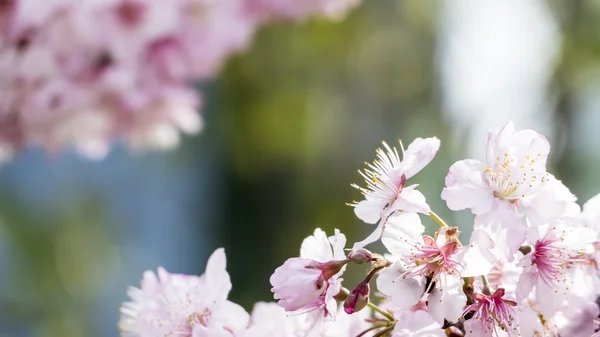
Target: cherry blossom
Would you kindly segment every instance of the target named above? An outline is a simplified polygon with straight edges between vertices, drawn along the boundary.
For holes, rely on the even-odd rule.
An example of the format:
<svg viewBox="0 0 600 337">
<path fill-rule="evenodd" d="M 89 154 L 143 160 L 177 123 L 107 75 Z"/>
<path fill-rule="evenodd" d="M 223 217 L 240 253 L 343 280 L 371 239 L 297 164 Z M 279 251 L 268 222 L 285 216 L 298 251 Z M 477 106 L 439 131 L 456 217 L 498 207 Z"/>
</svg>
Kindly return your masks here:
<svg viewBox="0 0 600 337">
<path fill-rule="evenodd" d="M 407 309 L 415 305 L 425 297 L 429 299 L 428 309 L 441 325 L 445 319 L 452 321 L 457 319 L 461 314 L 462 304 L 466 303 L 466 297 L 459 289 L 462 285 L 460 274 L 461 265 L 456 255 L 459 245 L 455 242 L 446 242 L 446 237 L 441 230 L 436 240 L 433 238 L 422 234 L 424 229 L 417 214 L 404 212 L 390 217 L 382 238 L 383 243 L 389 251 L 393 259 L 398 259 L 392 266 L 381 272 L 377 281 L 378 288 L 384 295 L 388 296 L 393 304 L 401 309 Z"/>
<path fill-rule="evenodd" d="M 153 272 L 147 271 L 142 281 L 141 288 L 130 288 L 128 292 L 131 302 L 124 303 L 121 308 L 122 317 L 119 325 L 122 336 L 140 337 L 159 336 L 195 337 L 200 336 L 218 336 L 229 337 L 246 328 L 249 316 L 241 306 L 226 300 L 231 287 L 229 276 L 225 269 L 226 257 L 223 249 L 217 249 L 208 260 L 205 273 L 201 277 L 187 275 L 171 274 L 159 267 L 158 278 Z"/>
<path fill-rule="evenodd" d="M 303 20 L 313 16 L 318 16 L 333 19 L 342 19 L 348 11 L 360 3 L 360 0 L 334 0 L 330 1 L 322 0 L 308 0 L 299 2 L 292 0 L 247 0 L 248 7 L 250 11 L 259 17 L 266 20 L 279 20 L 284 19 L 299 20 Z"/>
<path fill-rule="evenodd" d="M 577 263 L 581 261 L 585 246 L 590 239 L 588 231 L 583 228 L 576 229 L 560 226 L 546 226 L 535 227 L 530 231 L 529 239 L 532 243 L 531 252 L 523 257 L 521 264 L 523 268 L 517 289 L 517 296 L 520 300 L 529 295 L 535 287 L 535 293 L 536 307 L 543 315 L 550 316 L 562 308 L 565 304 L 566 297 L 569 292 L 569 288 L 573 286 L 573 282 L 570 269 Z"/>
<path fill-rule="evenodd" d="M 494 235 L 497 249 L 505 258 L 511 259 L 526 237 L 526 224 L 519 211 L 520 206 L 527 212 L 529 207 L 535 209 L 531 203 L 527 204 L 527 199 L 540 190 L 551 178 L 546 172 L 546 163 L 550 148 L 548 140 L 542 135 L 532 130 L 522 130 L 516 131 L 513 123 L 509 122 L 504 127 L 488 131 L 486 150 L 486 163 L 473 159 L 462 160 L 452 165 L 446 178 L 446 185 L 441 195 L 451 210 L 470 209 L 476 215 L 475 228 L 485 228 Z"/>
<path fill-rule="evenodd" d="M 479 336 L 483 337 L 492 336 L 498 336 L 498 331 L 501 330 L 505 332 L 510 336 L 516 336 L 520 334 L 518 320 L 515 309 L 517 302 L 503 298 L 505 294 L 504 289 L 500 288 L 490 295 L 486 295 L 477 293 L 474 296 L 475 303 L 470 305 L 465 308 L 464 313 L 467 314 L 473 313 L 473 316 L 465 321 L 466 336 Z"/>
<path fill-rule="evenodd" d="M 474 221 L 453 226 L 429 209 L 424 196 L 405 182 L 431 161 L 440 145 L 436 138 L 416 139 L 403 154 L 402 161 L 397 150 L 384 144 L 385 150 L 378 150 L 378 159 L 361 173 L 367 181 L 367 188 L 360 188 L 366 199 L 354 204 L 356 216 L 368 223 L 378 223 L 376 231 L 345 254 L 346 237 L 337 230 L 330 238 L 319 228 L 302 242 L 299 256 L 290 258 L 277 268 L 270 279 L 274 298 L 279 303 L 256 303 L 250 321 L 244 309 L 226 300 L 231 285 L 225 269 L 224 253 L 219 249 L 210 259 L 204 277 L 172 275 L 159 268 L 159 279 L 151 272 L 146 273 L 140 289 L 133 288 L 128 292 L 132 300 L 122 307 L 121 331 L 123 336 L 192 336 L 252 337 L 285 336 L 291 337 L 404 336 L 426 337 L 445 336 L 486 337 L 565 336 L 582 337 L 595 336 L 600 328 L 600 269 L 600 196 L 596 196 L 580 207 L 575 196 L 561 181 L 545 171 L 549 145 L 545 138 L 532 130 L 515 131 L 511 122 L 503 127 L 489 132 L 486 164 L 470 159 L 457 162 L 450 169 L 442 195 L 452 210 L 470 209 L 475 215 Z M 343 287 L 341 277 L 347 268 L 359 268 L 367 276 L 353 288 Z M 424 212 L 441 227 L 429 234 L 420 217 Z M 386 250 L 382 253 L 368 250 L 363 246 L 380 240 Z M 471 233 L 467 243 L 460 232 Z"/>
<path fill-rule="evenodd" d="M 290 258 L 283 265 L 276 269 L 270 279 L 275 299 L 279 300 L 278 304 L 287 311 L 300 311 L 304 312 L 315 311 L 328 315 L 334 316 L 336 311 L 334 296 L 340 291 L 341 285 L 340 277 L 343 273 L 347 262 L 343 250 L 346 240 L 345 236 L 336 229 L 335 235 L 328 238 L 323 230 L 317 228 L 312 236 L 307 237 L 302 244 L 300 252 L 300 258 Z"/>
<path fill-rule="evenodd" d="M 430 209 L 422 193 L 416 190 L 417 185 L 406 186 L 406 181 L 420 171 L 433 159 L 439 148 L 440 144 L 439 140 L 435 137 L 426 139 L 416 138 L 405 151 L 400 143 L 403 154 L 402 161 L 396 148 L 392 148 L 384 142 L 385 151 L 380 148 L 376 151 L 378 158 L 363 171 L 359 171 L 367 184 L 366 189 L 355 184 L 351 185 L 360 190 L 366 199 L 352 204 L 355 208 L 355 214 L 363 221 L 370 224 L 379 223 L 374 232 L 363 241 L 355 243 L 354 249 L 362 247 L 379 239 L 382 233 L 387 217 L 398 211 L 429 213 Z"/>
<path fill-rule="evenodd" d="M 149 0 L 43 0 L 8 1 L 2 8 L 2 26 L 0 32 L 0 63 L 2 95 L 0 99 L 0 161 L 7 161 L 24 147 L 37 146 L 54 155 L 69 146 L 88 157 L 101 158 L 107 154 L 113 142 L 123 142 L 133 150 L 170 149 L 178 145 L 182 134 L 196 134 L 202 130 L 203 124 L 199 111 L 202 107 L 201 94 L 191 86 L 194 82 L 210 80 L 217 75 L 230 56 L 248 49 L 257 28 L 274 20 L 299 20 L 319 16 L 331 19 L 341 18 L 345 13 L 358 4 L 360 0 L 219 0 L 155 1 Z"/>
</svg>

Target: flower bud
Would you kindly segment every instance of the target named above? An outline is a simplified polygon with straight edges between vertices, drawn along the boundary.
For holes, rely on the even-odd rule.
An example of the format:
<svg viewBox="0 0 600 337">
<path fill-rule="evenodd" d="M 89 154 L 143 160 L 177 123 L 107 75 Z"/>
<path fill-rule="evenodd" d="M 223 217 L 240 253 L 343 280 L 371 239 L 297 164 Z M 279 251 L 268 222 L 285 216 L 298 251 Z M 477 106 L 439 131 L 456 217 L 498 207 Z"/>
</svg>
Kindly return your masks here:
<svg viewBox="0 0 600 337">
<path fill-rule="evenodd" d="M 321 270 L 323 278 L 326 281 L 330 279 L 333 276 L 339 273 L 349 261 L 347 260 L 333 260 L 325 262 L 320 262 L 314 261 L 306 267 L 308 268 L 317 269 Z"/>
<path fill-rule="evenodd" d="M 344 311 L 348 314 L 352 314 L 361 310 L 369 303 L 370 286 L 368 281 L 363 281 L 359 283 L 355 289 L 351 291 L 344 303 Z"/>
<path fill-rule="evenodd" d="M 350 252 L 347 257 L 350 261 L 357 264 L 361 264 L 372 261 L 373 259 L 373 253 L 368 250 L 363 248 L 358 248 L 360 249 L 355 249 Z"/>
</svg>

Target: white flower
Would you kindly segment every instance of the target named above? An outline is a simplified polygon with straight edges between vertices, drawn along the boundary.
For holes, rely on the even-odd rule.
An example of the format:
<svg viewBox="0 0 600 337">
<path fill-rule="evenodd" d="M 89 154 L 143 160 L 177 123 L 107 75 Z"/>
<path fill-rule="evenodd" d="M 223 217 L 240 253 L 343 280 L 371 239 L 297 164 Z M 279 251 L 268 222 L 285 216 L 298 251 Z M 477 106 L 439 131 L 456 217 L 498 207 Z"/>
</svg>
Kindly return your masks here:
<svg viewBox="0 0 600 337">
<path fill-rule="evenodd" d="M 550 148 L 550 144 L 544 136 L 532 130 L 524 130 L 516 131 L 511 121 L 503 127 L 489 131 L 486 149 L 486 162 L 470 159 L 457 162 L 450 167 L 446 180 L 446 185 L 441 195 L 451 210 L 470 209 L 476 216 L 476 228 L 485 228 L 493 234 L 497 248 L 509 261 L 525 239 L 526 226 L 519 212 L 519 207 L 534 208 L 535 203 L 527 204 L 528 198 L 541 189 L 550 178 L 546 171 L 546 163 Z"/>
<path fill-rule="evenodd" d="M 430 209 L 426 202 L 425 197 L 416 189 L 417 185 L 406 186 L 406 181 L 426 166 L 434 157 L 440 146 L 440 142 L 436 137 L 423 139 L 419 138 L 415 139 L 403 153 L 403 160 L 400 159 L 397 149 L 389 147 L 384 141 L 383 144 L 386 150 L 378 149 L 377 154 L 378 158 L 363 171 L 358 171 L 365 179 L 368 187 L 362 188 L 355 184 L 351 185 L 360 190 L 365 196 L 365 200 L 351 204 L 355 209 L 355 214 L 366 223 L 374 224 L 379 222 L 377 229 L 367 239 L 355 244 L 353 248 L 360 248 L 379 239 L 381 235 L 386 217 L 397 211 L 429 213 Z"/>
</svg>

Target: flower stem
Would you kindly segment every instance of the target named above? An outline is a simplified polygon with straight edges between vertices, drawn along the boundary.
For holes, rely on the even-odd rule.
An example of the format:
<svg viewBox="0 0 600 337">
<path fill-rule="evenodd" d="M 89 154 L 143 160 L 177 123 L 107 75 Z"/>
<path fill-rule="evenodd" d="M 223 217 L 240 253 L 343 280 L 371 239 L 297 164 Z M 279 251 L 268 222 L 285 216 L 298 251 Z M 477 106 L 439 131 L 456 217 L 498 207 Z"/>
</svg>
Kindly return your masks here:
<svg viewBox="0 0 600 337">
<path fill-rule="evenodd" d="M 485 275 L 481 275 L 481 279 L 483 283 L 483 291 L 482 289 L 483 294 L 488 295 L 492 294 L 491 293 L 489 286 L 489 284 L 486 276 Z"/>
<path fill-rule="evenodd" d="M 368 307 L 384 316 L 386 318 L 391 321 L 394 321 L 394 317 L 387 312 L 380 308 L 376 305 L 372 303 L 369 302 L 367 305 Z"/>
<path fill-rule="evenodd" d="M 445 221 L 434 212 L 432 211 L 430 211 L 429 216 L 441 227 L 449 227 Z"/>
<path fill-rule="evenodd" d="M 430 211 L 429 216 L 442 228 L 446 228 L 446 229 L 450 227 L 441 217 L 434 212 L 432 211 Z M 457 237 L 456 237 L 452 240 L 457 243 L 459 247 L 462 247 L 462 243 L 459 241 Z"/>
</svg>

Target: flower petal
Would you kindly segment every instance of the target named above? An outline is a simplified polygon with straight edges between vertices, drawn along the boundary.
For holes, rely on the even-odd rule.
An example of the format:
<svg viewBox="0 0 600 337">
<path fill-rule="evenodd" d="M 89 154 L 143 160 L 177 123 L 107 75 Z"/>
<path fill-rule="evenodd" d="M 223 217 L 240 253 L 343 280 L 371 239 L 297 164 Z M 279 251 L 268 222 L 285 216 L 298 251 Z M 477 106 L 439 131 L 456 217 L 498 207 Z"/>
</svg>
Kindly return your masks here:
<svg viewBox="0 0 600 337">
<path fill-rule="evenodd" d="M 451 166 L 445 180 L 446 187 L 442 190 L 441 198 L 446 201 L 448 207 L 452 210 L 461 210 L 469 208 L 475 214 L 480 214 L 488 212 L 492 207 L 494 198 L 493 191 L 485 181 L 482 175 L 485 169 L 484 163 L 473 159 L 469 159 L 456 162 Z"/>
<path fill-rule="evenodd" d="M 408 309 L 420 301 L 424 290 L 424 285 L 415 278 L 404 278 L 404 274 L 406 269 L 401 262 L 395 262 L 392 266 L 387 268 L 380 273 L 377 279 L 377 289 L 390 298 L 390 301 L 401 310 Z"/>
<path fill-rule="evenodd" d="M 493 252 L 498 258 L 502 257 L 507 261 L 513 261 L 514 257 L 513 255 L 517 252 L 527 235 L 527 229 L 522 218 L 517 212 L 516 206 L 508 202 L 500 200 L 495 200 L 493 210 L 485 214 L 475 216 L 475 229 L 481 228 L 486 230 L 490 235 L 495 244 Z"/>
<path fill-rule="evenodd" d="M 463 283 L 461 278 L 455 277 L 449 277 L 444 289 L 439 288 L 435 288 L 428 297 L 428 310 L 431 315 L 439 324 L 443 325 L 445 319 L 451 322 L 458 320 L 462 313 L 467 300 L 466 296 L 462 290 Z"/>
<path fill-rule="evenodd" d="M 381 239 L 384 245 L 393 256 L 402 257 L 409 255 L 414 246 L 414 242 L 422 242 L 421 236 L 425 230 L 425 228 L 422 224 L 417 213 L 402 212 L 389 217 Z"/>
<path fill-rule="evenodd" d="M 426 202 L 425 196 L 421 192 L 416 190 L 417 185 L 412 185 L 408 187 L 405 187 L 401 193 L 400 193 L 391 207 L 389 212 L 400 210 L 407 212 L 412 212 L 428 214 L 431 211 L 429 206 Z"/>
<path fill-rule="evenodd" d="M 366 223 L 373 224 L 377 223 L 380 220 L 382 211 L 385 206 L 386 202 L 382 200 L 374 198 L 371 198 L 367 195 L 365 200 L 363 200 L 357 203 L 354 208 L 354 211 L 357 217 Z"/>
<path fill-rule="evenodd" d="M 406 178 L 412 177 L 430 163 L 439 149 L 440 145 L 440 140 L 435 137 L 430 138 L 416 138 L 408 147 L 405 152 L 400 166 L 401 170 L 406 176 Z"/>
<path fill-rule="evenodd" d="M 470 243 L 464 250 L 457 253 L 464 270 L 461 271 L 461 276 L 466 277 L 472 277 L 481 275 L 485 275 L 492 269 L 498 258 L 490 251 L 494 248 L 495 244 L 488 233 L 482 229 L 475 229 L 471 235 Z"/>
</svg>

